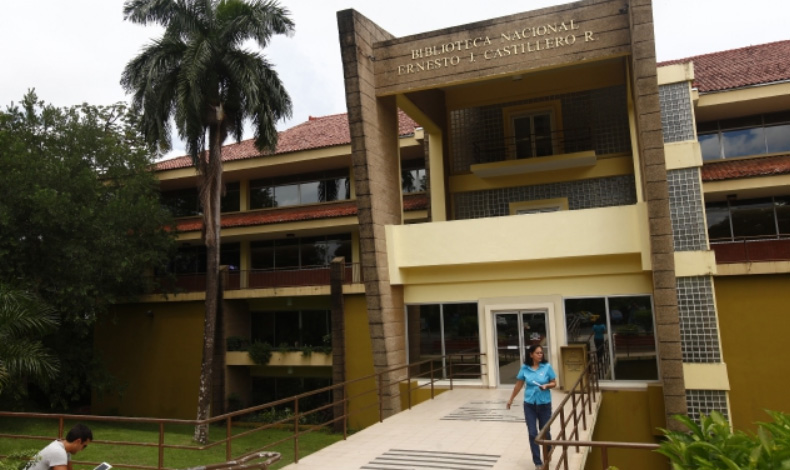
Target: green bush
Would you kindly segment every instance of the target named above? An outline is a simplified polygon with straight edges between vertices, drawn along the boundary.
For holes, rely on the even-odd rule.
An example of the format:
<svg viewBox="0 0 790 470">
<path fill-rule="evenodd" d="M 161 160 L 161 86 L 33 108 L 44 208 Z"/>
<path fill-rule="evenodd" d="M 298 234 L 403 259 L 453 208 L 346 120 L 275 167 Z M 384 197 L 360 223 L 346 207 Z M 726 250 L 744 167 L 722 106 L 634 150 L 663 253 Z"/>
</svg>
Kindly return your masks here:
<svg viewBox="0 0 790 470">
<path fill-rule="evenodd" d="M 23 450 L 10 453 L 10 454 L 4 457 L 0 458 L 0 470 L 23 470 L 28 465 L 29 461 L 39 451 L 35 450 Z"/>
<path fill-rule="evenodd" d="M 267 365 L 272 357 L 272 347 L 269 343 L 265 342 L 258 342 L 256 341 L 249 346 L 248 352 L 252 361 L 259 365 Z"/>
<path fill-rule="evenodd" d="M 226 338 L 226 351 L 244 351 L 248 350 L 249 346 L 248 341 L 238 336 L 233 336 Z"/>
<path fill-rule="evenodd" d="M 688 428 L 688 433 L 664 430 L 666 439 L 657 451 L 669 458 L 674 470 L 712 470 L 717 469 L 769 470 L 790 469 L 790 415 L 779 412 L 767 411 L 773 419 L 773 423 L 758 423 L 758 431 L 756 435 L 739 431 L 732 432 L 726 419 L 720 413 L 713 411 L 710 416 L 701 415 L 699 425 L 686 416 L 674 416 Z"/>
</svg>

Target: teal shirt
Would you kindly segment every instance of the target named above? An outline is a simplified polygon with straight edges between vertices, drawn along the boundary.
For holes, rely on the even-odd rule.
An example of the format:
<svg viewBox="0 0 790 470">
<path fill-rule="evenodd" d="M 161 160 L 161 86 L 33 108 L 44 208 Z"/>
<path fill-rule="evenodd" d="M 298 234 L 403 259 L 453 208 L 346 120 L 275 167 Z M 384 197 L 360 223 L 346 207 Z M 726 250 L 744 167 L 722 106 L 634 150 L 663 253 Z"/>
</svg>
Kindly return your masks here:
<svg viewBox="0 0 790 470">
<path fill-rule="evenodd" d="M 526 365 L 522 365 L 520 370 L 517 376 L 517 380 L 521 380 L 525 382 L 524 402 L 531 404 L 551 404 L 551 394 L 549 390 L 541 390 L 537 384 L 544 385 L 548 383 L 556 378 L 555 372 L 549 363 L 541 363 L 535 371 L 530 367 Z"/>
</svg>

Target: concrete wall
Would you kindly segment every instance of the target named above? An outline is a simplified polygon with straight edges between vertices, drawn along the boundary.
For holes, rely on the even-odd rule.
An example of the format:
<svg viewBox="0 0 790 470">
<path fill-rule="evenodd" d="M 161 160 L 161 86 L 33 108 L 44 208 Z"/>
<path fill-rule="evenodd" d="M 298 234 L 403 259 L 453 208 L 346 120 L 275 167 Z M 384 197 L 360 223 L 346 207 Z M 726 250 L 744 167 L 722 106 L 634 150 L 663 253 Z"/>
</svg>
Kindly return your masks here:
<svg viewBox="0 0 790 470">
<path fill-rule="evenodd" d="M 117 414 L 121 415 L 194 419 L 196 415 L 198 386 L 202 353 L 204 307 L 202 301 L 164 304 L 133 304 L 116 307 L 111 315 L 100 319 L 95 328 L 94 346 L 103 358 L 109 370 L 125 387 L 121 395 L 101 396 L 94 391 L 92 403 L 94 414 Z"/>
<path fill-rule="evenodd" d="M 788 348 L 781 336 L 790 331 L 790 316 L 787 309 L 790 304 L 790 278 L 787 274 L 715 277 L 716 298 L 722 346 L 731 386 L 730 393 L 731 424 L 737 429 L 756 431 L 755 421 L 771 421 L 765 410 L 790 412 L 790 404 L 787 399 L 790 380 L 788 373 Z"/>
</svg>

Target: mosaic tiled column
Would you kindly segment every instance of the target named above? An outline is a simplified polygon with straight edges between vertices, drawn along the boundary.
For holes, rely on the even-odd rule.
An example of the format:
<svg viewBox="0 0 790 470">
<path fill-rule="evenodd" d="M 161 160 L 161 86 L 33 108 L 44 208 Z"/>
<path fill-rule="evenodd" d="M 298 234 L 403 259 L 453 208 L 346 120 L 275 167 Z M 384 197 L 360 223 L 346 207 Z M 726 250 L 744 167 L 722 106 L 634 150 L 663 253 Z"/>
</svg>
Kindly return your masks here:
<svg viewBox="0 0 790 470">
<path fill-rule="evenodd" d="M 714 284 L 712 275 L 676 276 L 683 364 L 716 364 L 722 361 L 714 294 Z M 671 169 L 667 172 L 670 196 L 670 212 L 674 242 L 674 251 L 679 252 L 709 251 L 704 210 L 704 199 L 699 166 L 684 168 Z M 662 111 L 662 124 L 665 143 L 696 142 L 691 96 L 690 81 L 661 85 L 659 92 Z M 708 414 L 714 410 L 728 416 L 727 391 L 686 389 L 688 416 L 698 420 L 700 414 Z"/>
</svg>

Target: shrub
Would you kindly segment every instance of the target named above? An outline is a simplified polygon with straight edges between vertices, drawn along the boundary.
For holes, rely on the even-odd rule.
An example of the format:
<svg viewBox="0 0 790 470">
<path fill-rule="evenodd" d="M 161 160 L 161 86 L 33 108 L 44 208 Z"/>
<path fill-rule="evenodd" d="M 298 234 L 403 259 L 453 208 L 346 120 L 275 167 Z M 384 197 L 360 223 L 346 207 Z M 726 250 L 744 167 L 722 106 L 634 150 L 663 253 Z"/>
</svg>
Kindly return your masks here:
<svg viewBox="0 0 790 470">
<path fill-rule="evenodd" d="M 733 432 L 725 418 L 719 413 L 714 411 L 708 416 L 702 415 L 698 424 L 686 416 L 674 416 L 689 429 L 688 433 L 664 430 L 666 439 L 656 451 L 668 457 L 675 470 L 697 469 L 701 470 L 736 469 L 790 469 L 790 415 L 778 412 L 767 411 L 774 421 L 770 423 L 758 423 L 758 431 L 756 435 L 738 431 Z"/>
<path fill-rule="evenodd" d="M 23 450 L 10 453 L 10 454 L 4 457 L 0 458 L 0 470 L 23 470 L 28 464 L 30 459 L 37 454 L 38 450 Z"/>
<path fill-rule="evenodd" d="M 226 351 L 243 351 L 248 350 L 249 346 L 247 341 L 242 338 L 238 336 L 233 336 L 226 338 Z"/>
<path fill-rule="evenodd" d="M 272 357 L 272 347 L 269 343 L 265 342 L 258 342 L 256 341 L 249 346 L 248 350 L 251 360 L 255 363 L 259 365 L 267 365 Z"/>
</svg>

